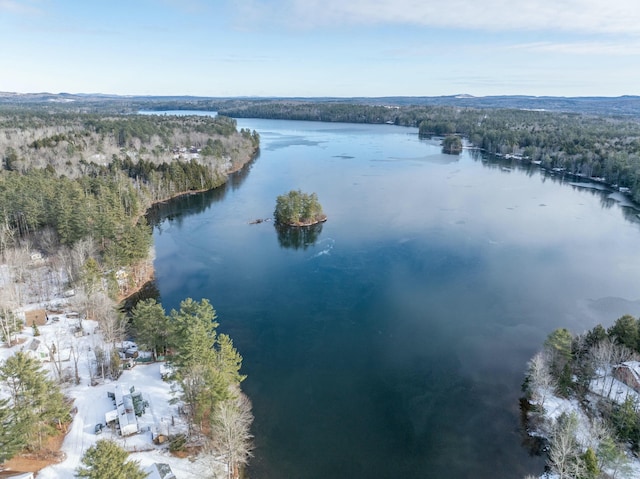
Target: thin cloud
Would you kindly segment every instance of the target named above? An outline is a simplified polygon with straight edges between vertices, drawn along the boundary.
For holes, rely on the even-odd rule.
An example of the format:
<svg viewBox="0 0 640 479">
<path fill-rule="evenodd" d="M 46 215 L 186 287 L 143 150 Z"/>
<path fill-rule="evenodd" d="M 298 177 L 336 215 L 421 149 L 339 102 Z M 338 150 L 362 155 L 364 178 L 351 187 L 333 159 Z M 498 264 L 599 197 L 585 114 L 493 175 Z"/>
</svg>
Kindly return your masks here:
<svg viewBox="0 0 640 479">
<path fill-rule="evenodd" d="M 290 28 L 316 28 L 332 26 L 347 26 L 396 25 L 400 24 L 441 28 L 452 28 L 491 31 L 558 31 L 588 33 L 614 33 L 640 36 L 640 10 L 636 0 L 610 0 L 606 2 L 599 0 L 449 0 L 445 3 L 432 0 L 237 0 L 235 4 L 240 17 L 251 23 L 285 24 Z"/>
<path fill-rule="evenodd" d="M 640 42 L 568 42 L 564 43 L 546 42 L 535 42 L 533 43 L 517 44 L 505 48 L 511 50 L 520 50 L 529 52 L 548 53 L 554 53 L 574 55 L 587 55 L 591 56 L 595 55 L 618 56 L 635 56 L 640 55 Z"/>
<path fill-rule="evenodd" d="M 0 0 L 0 11 L 2 11 L 14 14 L 27 15 L 39 15 L 43 13 L 43 12 L 39 5 L 40 2 L 34 1 L 30 2 L 28 1 Z"/>
</svg>

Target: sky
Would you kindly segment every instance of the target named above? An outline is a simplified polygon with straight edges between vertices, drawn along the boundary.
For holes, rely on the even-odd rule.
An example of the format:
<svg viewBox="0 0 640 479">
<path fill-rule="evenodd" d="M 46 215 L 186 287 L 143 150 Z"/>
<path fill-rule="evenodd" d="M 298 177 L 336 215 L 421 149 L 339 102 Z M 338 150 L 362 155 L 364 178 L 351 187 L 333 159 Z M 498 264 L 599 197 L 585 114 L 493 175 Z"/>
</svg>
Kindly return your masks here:
<svg viewBox="0 0 640 479">
<path fill-rule="evenodd" d="M 469 95 L 604 96 L 640 95 L 640 2 L 634 0 L 177 0 L 0 0 L 0 92 L 100 93 L 130 95 L 156 95 L 317 97 L 322 96 L 349 97 Z"/>
</svg>

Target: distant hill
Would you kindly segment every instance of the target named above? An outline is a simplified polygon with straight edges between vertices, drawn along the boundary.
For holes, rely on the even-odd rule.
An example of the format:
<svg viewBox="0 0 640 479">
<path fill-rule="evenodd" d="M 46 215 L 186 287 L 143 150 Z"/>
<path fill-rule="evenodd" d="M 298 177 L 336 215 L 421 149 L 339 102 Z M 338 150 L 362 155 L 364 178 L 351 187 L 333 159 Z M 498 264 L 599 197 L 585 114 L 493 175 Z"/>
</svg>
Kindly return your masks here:
<svg viewBox="0 0 640 479">
<path fill-rule="evenodd" d="M 502 108 L 536 110 L 557 111 L 601 115 L 619 115 L 640 117 L 640 96 L 600 97 L 559 97 L 545 96 L 541 97 L 531 96 L 496 96 L 476 97 L 464 94 L 458 95 L 430 97 L 391 97 L 369 98 L 333 99 L 335 101 L 354 101 L 360 103 L 371 103 L 400 106 L 454 106 L 480 108 Z"/>
<path fill-rule="evenodd" d="M 500 108 L 557 111 L 597 115 L 616 116 L 624 116 L 640 118 L 640 96 L 594 97 L 513 96 L 491 96 L 477 97 L 466 94 L 446 96 L 422 96 L 418 97 L 402 96 L 380 97 L 246 97 L 213 97 L 178 95 L 167 96 L 115 95 L 95 93 L 89 94 L 57 93 L 22 93 L 0 92 L 0 105 L 7 104 L 36 105 L 45 103 L 52 106 L 73 104 L 96 107 L 100 105 L 134 109 L 138 107 L 160 105 L 188 107 L 203 102 L 219 102 L 224 100 L 271 101 L 277 100 L 284 101 L 326 102 L 350 104 L 395 106 L 453 106 L 483 108 Z"/>
</svg>

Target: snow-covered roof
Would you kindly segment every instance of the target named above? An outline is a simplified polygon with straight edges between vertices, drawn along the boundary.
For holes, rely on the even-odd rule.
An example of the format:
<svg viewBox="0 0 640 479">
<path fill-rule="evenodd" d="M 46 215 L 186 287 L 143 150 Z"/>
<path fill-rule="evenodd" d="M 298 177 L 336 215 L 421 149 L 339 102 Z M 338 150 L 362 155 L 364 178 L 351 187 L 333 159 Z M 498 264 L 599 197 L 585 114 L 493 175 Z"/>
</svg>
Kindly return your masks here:
<svg viewBox="0 0 640 479">
<path fill-rule="evenodd" d="M 123 384 L 117 384 L 115 387 L 115 396 L 116 408 L 118 416 L 118 421 L 121 433 L 123 436 L 136 433 L 138 432 L 138 425 L 133 402 L 130 390 Z"/>
<path fill-rule="evenodd" d="M 631 371 L 632 371 L 637 378 L 640 378 L 640 361 L 627 361 L 622 363 L 621 362 L 621 366 L 625 366 Z"/>
<path fill-rule="evenodd" d="M 177 479 L 173 472 L 169 464 L 163 463 L 155 463 L 145 469 L 148 474 L 147 479 Z"/>
</svg>

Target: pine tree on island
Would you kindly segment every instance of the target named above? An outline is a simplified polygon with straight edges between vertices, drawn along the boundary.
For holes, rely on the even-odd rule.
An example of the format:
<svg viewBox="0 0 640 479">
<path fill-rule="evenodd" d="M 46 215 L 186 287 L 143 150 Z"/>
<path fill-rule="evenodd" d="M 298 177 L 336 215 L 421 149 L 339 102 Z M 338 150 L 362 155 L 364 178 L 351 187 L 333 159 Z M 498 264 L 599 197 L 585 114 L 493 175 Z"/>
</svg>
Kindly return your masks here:
<svg viewBox="0 0 640 479">
<path fill-rule="evenodd" d="M 457 154 L 461 153 L 462 149 L 462 142 L 460 137 L 456 135 L 447 135 L 442 142 L 442 147 L 443 153 L 450 154 Z"/>
<path fill-rule="evenodd" d="M 287 194 L 278 196 L 274 213 L 275 222 L 279 225 L 292 226 L 307 226 L 326 221 L 327 217 L 323 212 L 322 208 L 315 193 L 309 194 L 304 193 L 299 190 L 292 190 Z"/>
</svg>

